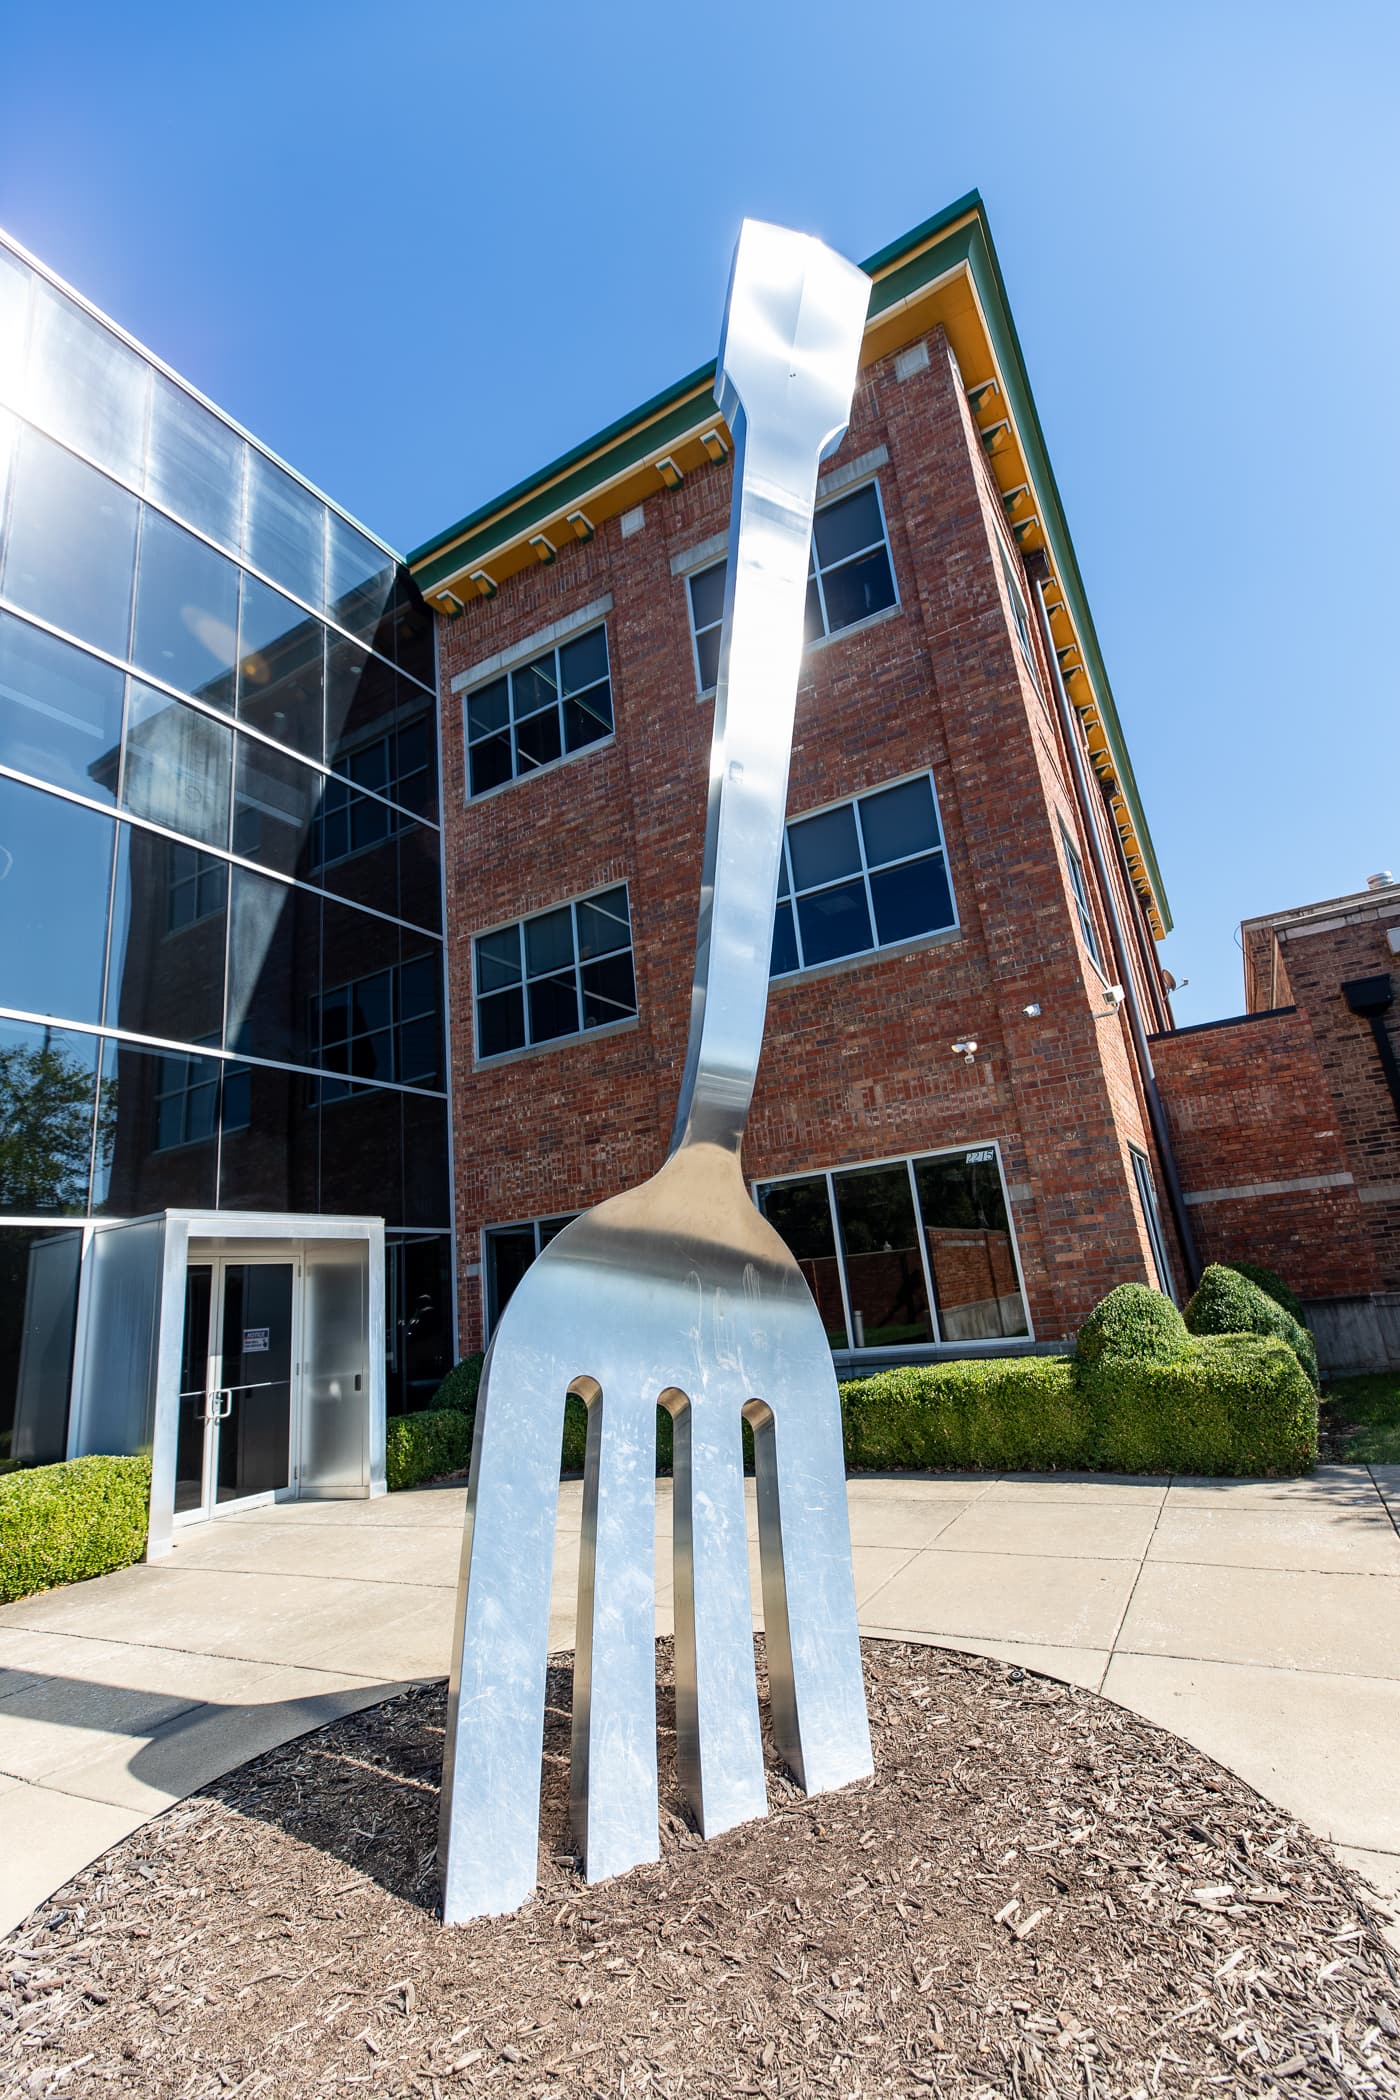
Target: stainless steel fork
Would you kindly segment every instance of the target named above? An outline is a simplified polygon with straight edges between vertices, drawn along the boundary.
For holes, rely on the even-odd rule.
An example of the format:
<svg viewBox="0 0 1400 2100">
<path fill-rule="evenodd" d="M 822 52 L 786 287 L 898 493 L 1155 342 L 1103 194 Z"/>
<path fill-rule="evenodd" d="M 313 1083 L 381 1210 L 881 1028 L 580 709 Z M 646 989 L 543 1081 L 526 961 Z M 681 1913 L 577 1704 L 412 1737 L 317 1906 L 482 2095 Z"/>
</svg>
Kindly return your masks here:
<svg viewBox="0 0 1400 2100">
<path fill-rule="evenodd" d="M 572 1825 L 590 1881 L 659 1856 L 654 1645 L 655 1411 L 659 1401 L 673 1416 L 677 1740 L 682 1780 L 705 1837 L 767 1810 L 751 1629 L 740 1419 L 754 1427 L 763 1603 L 775 1743 L 808 1793 L 840 1786 L 872 1771 L 853 1589 L 838 1392 L 824 1326 L 796 1262 L 747 1196 L 739 1153 L 762 1045 L 817 471 L 846 429 L 870 291 L 866 275 L 812 238 L 746 220 L 731 274 L 716 392 L 737 448 L 722 651 L 716 699 L 689 1045 L 670 1157 L 653 1179 L 578 1218 L 550 1244 L 517 1287 L 488 1351 L 478 1401 L 450 1680 L 439 1849 L 445 1922 L 514 1909 L 535 1889 L 544 1697 L 563 1409 L 570 1392 L 588 1406 L 571 1754 Z"/>
</svg>

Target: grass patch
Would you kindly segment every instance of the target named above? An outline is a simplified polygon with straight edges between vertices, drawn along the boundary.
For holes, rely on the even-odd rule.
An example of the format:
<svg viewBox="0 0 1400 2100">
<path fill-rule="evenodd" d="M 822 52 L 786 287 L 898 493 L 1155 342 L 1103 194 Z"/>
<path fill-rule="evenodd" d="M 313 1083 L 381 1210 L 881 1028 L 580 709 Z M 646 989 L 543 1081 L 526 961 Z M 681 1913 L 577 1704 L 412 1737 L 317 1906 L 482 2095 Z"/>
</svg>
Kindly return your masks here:
<svg viewBox="0 0 1400 2100">
<path fill-rule="evenodd" d="M 1388 1371 L 1329 1380 L 1323 1395 L 1323 1421 L 1329 1457 L 1344 1463 L 1400 1463 L 1400 1371 Z"/>
</svg>

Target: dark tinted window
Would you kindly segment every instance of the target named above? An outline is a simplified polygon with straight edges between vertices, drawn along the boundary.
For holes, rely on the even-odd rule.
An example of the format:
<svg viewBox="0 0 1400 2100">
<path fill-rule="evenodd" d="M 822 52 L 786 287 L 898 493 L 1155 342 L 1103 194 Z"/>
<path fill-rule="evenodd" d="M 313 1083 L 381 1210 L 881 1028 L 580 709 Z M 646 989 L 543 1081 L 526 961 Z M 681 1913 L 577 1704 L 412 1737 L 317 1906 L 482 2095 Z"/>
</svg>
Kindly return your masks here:
<svg viewBox="0 0 1400 2100">
<path fill-rule="evenodd" d="M 232 731 L 224 723 L 161 692 L 132 680 L 130 685 L 122 782 L 122 804 L 131 812 L 211 846 L 223 848 L 228 845 Z"/>
<path fill-rule="evenodd" d="M 0 1210 L 10 1215 L 83 1212 L 87 1207 L 99 1038 L 81 1033 L 0 1020 Z"/>
<path fill-rule="evenodd" d="M 234 1080 L 225 1064 L 219 1174 L 219 1203 L 225 1208 L 314 1211 L 320 1208 L 319 1166 L 320 1110 L 304 1075 L 257 1064 L 243 1068 L 242 1076 Z"/>
<path fill-rule="evenodd" d="M 933 1340 L 934 1335 L 907 1167 L 903 1164 L 844 1172 L 833 1176 L 856 1347 L 896 1346 Z"/>
<path fill-rule="evenodd" d="M 109 1039 L 104 1050 L 99 1104 L 97 1157 L 93 1194 L 93 1210 L 117 1215 L 140 1214 L 173 1206 L 213 1207 L 216 1201 L 217 1119 L 221 1061 L 194 1053 L 153 1052 Z"/>
<path fill-rule="evenodd" d="M 77 1304 L 82 1236 L 80 1230 L 9 1228 L 0 1233 L 0 1463 L 43 1464 L 65 1457 L 68 1407 Z"/>
<path fill-rule="evenodd" d="M 237 740 L 233 817 L 233 850 L 267 868 L 290 876 L 310 874 L 312 880 L 320 880 L 313 863 L 309 868 L 309 845 L 322 803 L 326 777 L 291 755 L 250 736 L 240 735 Z"/>
<path fill-rule="evenodd" d="M 317 895 L 235 867 L 231 872 L 231 911 L 225 1033 L 225 1046 L 243 1054 L 302 1064 L 309 1063 L 309 1002 L 319 979 L 321 900 Z"/>
<path fill-rule="evenodd" d="M 773 1186 L 760 1192 L 760 1207 L 799 1264 L 818 1307 L 830 1345 L 838 1349 L 849 1346 L 832 1217 L 825 1177 L 818 1177 Z"/>
<path fill-rule="evenodd" d="M 81 1022 L 100 1018 L 103 956 L 112 865 L 114 819 L 0 776 L 0 978 L 6 1004 L 33 1013 Z"/>
<path fill-rule="evenodd" d="M 228 864 L 136 825 L 119 826 L 106 1003 L 106 1023 L 137 1033 L 191 1042 L 218 1038 L 223 1009 Z"/>
<path fill-rule="evenodd" d="M 323 756 L 324 630 L 322 624 L 282 595 L 245 574 L 243 579 L 238 672 L 238 719 L 317 761 Z"/>
<path fill-rule="evenodd" d="M 121 672 L 11 615 L 0 615 L 0 762 L 99 800 L 114 802 L 116 795 L 124 681 Z"/>
<path fill-rule="evenodd" d="M 396 566 L 392 558 L 334 512 L 328 512 L 328 572 L 327 607 L 332 618 L 367 644 L 372 644 L 393 598 Z"/>
</svg>

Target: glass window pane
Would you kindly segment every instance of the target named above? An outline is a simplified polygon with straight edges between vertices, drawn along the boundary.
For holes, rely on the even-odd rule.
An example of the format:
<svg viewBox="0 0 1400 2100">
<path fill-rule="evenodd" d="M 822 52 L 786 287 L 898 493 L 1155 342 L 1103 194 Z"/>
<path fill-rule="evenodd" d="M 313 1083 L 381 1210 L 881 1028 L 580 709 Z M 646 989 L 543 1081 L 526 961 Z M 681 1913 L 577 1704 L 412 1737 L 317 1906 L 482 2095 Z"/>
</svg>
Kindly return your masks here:
<svg viewBox="0 0 1400 2100">
<path fill-rule="evenodd" d="M 701 689 L 707 692 L 717 685 L 719 673 L 722 635 L 722 629 L 717 626 L 701 634 L 697 639 L 697 656 Z"/>
<path fill-rule="evenodd" d="M 239 1067 L 226 1062 L 223 1067 L 222 1136 L 219 1161 L 219 1203 L 223 1208 L 310 1211 L 321 1208 L 319 1180 L 320 1109 L 306 1076 L 266 1066 Z M 378 1213 L 375 1203 L 353 1206 Z"/>
<path fill-rule="evenodd" d="M 608 678 L 608 657 L 605 628 L 601 626 L 560 645 L 560 665 L 561 689 L 566 696 Z"/>
<path fill-rule="evenodd" d="M 8 1227 L 0 1236 L 0 1460 L 30 1465 L 61 1461 L 65 1455 L 82 1243 L 81 1229 Z"/>
<path fill-rule="evenodd" d="M 128 482 L 139 483 L 144 448 L 151 367 L 108 329 L 47 283 L 36 277 L 28 367 L 27 410 L 34 420 Z"/>
<path fill-rule="evenodd" d="M 719 622 L 722 618 L 727 571 L 727 562 L 723 560 L 689 577 L 689 585 L 693 625 L 698 630 Z"/>
<path fill-rule="evenodd" d="M 486 1236 L 486 1293 L 490 1324 L 494 1328 L 520 1281 L 535 1259 L 536 1247 L 534 1227 L 490 1230 Z"/>
<path fill-rule="evenodd" d="M 560 720 L 556 709 L 534 714 L 516 726 L 517 769 L 523 774 L 539 766 L 549 764 L 561 756 Z"/>
<path fill-rule="evenodd" d="M 563 707 L 565 747 L 571 752 L 584 748 L 611 734 L 613 727 L 610 684 L 605 683 L 592 687 L 577 697 L 566 700 Z"/>
<path fill-rule="evenodd" d="M 315 496 L 253 446 L 248 450 L 247 495 L 244 548 L 252 565 L 313 606 L 322 605 L 324 576 L 325 507 Z"/>
<path fill-rule="evenodd" d="M 325 777 L 297 759 L 251 737 L 239 735 L 237 745 L 233 816 L 233 851 L 285 875 L 307 874 L 317 881 L 316 856 L 310 845 L 314 829 L 318 842 L 322 831 L 316 823 Z"/>
<path fill-rule="evenodd" d="M 832 571 L 824 572 L 822 583 L 826 606 L 828 630 L 833 633 L 887 608 L 896 602 L 892 570 L 884 547 Z"/>
<path fill-rule="evenodd" d="M 580 1026 L 577 991 L 574 974 L 571 970 L 558 976 L 531 980 L 527 986 L 531 1042 L 538 1043 L 578 1032 Z"/>
<path fill-rule="evenodd" d="M 509 690 L 507 678 L 502 677 L 468 695 L 466 711 L 468 739 L 473 741 L 486 734 L 497 731 L 507 726 L 509 719 Z"/>
<path fill-rule="evenodd" d="M 637 1004 L 632 953 L 628 951 L 586 964 L 581 971 L 583 1002 L 583 1026 L 589 1029 L 636 1016 Z"/>
<path fill-rule="evenodd" d="M 868 484 L 850 495 L 822 507 L 814 518 L 814 534 L 817 556 L 823 570 L 884 540 L 877 495 L 873 484 Z"/>
<path fill-rule="evenodd" d="M 796 1259 L 817 1304 L 830 1345 L 835 1349 L 849 1346 L 829 1198 L 824 1177 L 771 1185 L 758 1191 L 760 1209 Z"/>
<path fill-rule="evenodd" d="M 512 779 L 511 739 L 508 732 L 472 746 L 470 750 L 470 792 L 474 795 L 482 794 Z"/>
<path fill-rule="evenodd" d="M 92 1208 L 115 1215 L 136 1214 L 176 1206 L 212 1207 L 217 1199 L 217 1111 L 221 1061 L 192 1054 L 163 1054 L 109 1041 L 104 1054 L 98 1121 L 98 1143 Z"/>
<path fill-rule="evenodd" d="M 393 597 L 396 568 L 394 559 L 332 510 L 328 512 L 328 575 L 327 608 L 332 618 L 368 644 L 372 643 L 382 618 Z"/>
<path fill-rule="evenodd" d="M 824 629 L 821 601 L 816 580 L 808 582 L 804 612 L 804 643 L 810 643 L 822 636 Z"/>
<path fill-rule="evenodd" d="M 118 835 L 105 1013 L 107 1025 L 179 1041 L 217 1040 L 223 1014 L 227 864 L 135 825 L 121 825 Z"/>
<path fill-rule="evenodd" d="M 154 373 L 145 487 L 150 495 L 213 539 L 236 552 L 239 546 L 242 519 L 245 442 L 234 430 L 163 374 Z"/>
<path fill-rule="evenodd" d="M 931 783 L 925 777 L 861 798 L 858 805 L 867 863 L 871 867 L 936 848 L 940 842 Z"/>
<path fill-rule="evenodd" d="M 944 858 L 938 855 L 872 874 L 869 882 L 875 910 L 879 942 L 888 945 L 944 929 L 955 923 Z"/>
<path fill-rule="evenodd" d="M 230 713 L 233 705 L 233 672 L 237 653 L 238 567 L 197 538 L 150 509 L 143 507 L 138 568 L 132 660 L 147 672 Z"/>
<path fill-rule="evenodd" d="M 787 834 L 794 881 L 799 892 L 860 871 L 860 858 L 854 812 L 850 804 L 789 824 Z"/>
<path fill-rule="evenodd" d="M 870 948 L 873 942 L 864 886 L 858 882 L 815 893 L 797 900 L 804 964 L 808 967 Z"/>
<path fill-rule="evenodd" d="M 517 720 L 545 708 L 553 707 L 558 699 L 555 658 L 552 652 L 512 673 L 510 679 L 514 712 Z"/>
<path fill-rule="evenodd" d="M 403 567 L 397 573 L 392 610 L 382 623 L 375 643 L 381 654 L 390 657 L 421 686 L 432 687 L 435 679 L 434 646 L 434 619 L 412 578 Z"/>
<path fill-rule="evenodd" d="M 579 957 L 582 961 L 630 946 L 630 923 L 626 888 L 619 886 L 577 905 Z"/>
<path fill-rule="evenodd" d="M 0 615 L 0 759 L 7 765 L 105 802 L 116 801 L 124 680 L 120 671 L 10 615 Z"/>
<path fill-rule="evenodd" d="M 132 679 L 129 688 L 121 803 L 131 812 L 213 846 L 227 847 L 233 730 L 199 710 Z"/>
<path fill-rule="evenodd" d="M 524 921 L 526 964 L 527 975 L 534 976 L 572 965 L 574 958 L 574 937 L 571 907 L 565 906 Z"/>
<path fill-rule="evenodd" d="M 309 1064 L 309 1006 L 320 976 L 321 898 L 241 868 L 231 870 L 231 903 L 225 1045 L 245 1055 Z"/>
<path fill-rule="evenodd" d="M 484 1059 L 523 1047 L 525 1043 L 524 1008 L 522 991 L 516 989 L 479 998 L 477 1005 L 478 1029 L 478 1056 Z"/>
<path fill-rule="evenodd" d="M 322 623 L 245 573 L 243 579 L 238 672 L 238 718 L 305 755 L 319 760 L 323 754 L 324 630 Z"/>
<path fill-rule="evenodd" d="M 446 1108 L 444 1103 L 407 1095 L 398 1097 L 403 1121 L 403 1215 L 406 1223 L 440 1226 L 451 1219 L 451 1200 L 447 1172 L 448 1153 Z M 422 1298 L 411 1301 L 410 1320 L 423 1318 Z"/>
<path fill-rule="evenodd" d="M 770 962 L 770 976 L 777 976 L 794 971 L 799 967 L 799 958 L 791 903 L 779 903 L 775 914 L 773 946 Z"/>
<path fill-rule="evenodd" d="M 16 455 L 9 531 L 5 550 L 4 591 L 17 605 L 113 654 L 127 654 L 138 504 L 136 498 L 33 430 L 21 429 Z"/>
<path fill-rule="evenodd" d="M 478 993 L 485 994 L 519 983 L 521 976 L 519 935 L 516 925 L 477 938 L 475 945 L 476 965 L 476 984 Z"/>
<path fill-rule="evenodd" d="M 0 1020 L 0 1211 L 10 1215 L 84 1212 L 87 1206 L 99 1039 L 90 1035 Z M 0 1235 L 0 1247 L 8 1244 L 9 1234 Z"/>
<path fill-rule="evenodd" d="M 954 1342 L 1025 1335 L 1029 1330 L 1016 1272 L 1008 1220 L 994 1153 L 984 1152 L 916 1160 L 915 1175 L 943 1337 Z"/>
<path fill-rule="evenodd" d="M 25 264 L 5 250 L 0 249 L 0 402 L 6 402 L 17 408 L 24 407 L 22 379 L 27 345 L 32 273 Z"/>
<path fill-rule="evenodd" d="M 398 877 L 398 915 L 412 924 L 439 931 L 441 925 L 442 903 L 442 878 L 439 834 L 426 826 L 400 820 L 397 825 Z"/>
<path fill-rule="evenodd" d="M 402 1191 L 403 1129 L 401 1095 L 375 1087 L 355 1087 L 326 1094 L 321 1113 L 321 1208 L 325 1211 L 381 1215 L 388 1224 L 400 1224 L 403 1217 Z"/>
<path fill-rule="evenodd" d="M 6 1005 L 37 1014 L 91 1023 L 100 1017 L 102 972 L 112 868 L 114 819 L 0 776 L 0 983 Z"/>
<path fill-rule="evenodd" d="M 902 1163 L 889 1167 L 862 1169 L 836 1174 L 834 1182 L 856 1347 L 890 1347 L 935 1339 L 918 1242 L 908 1172 Z"/>
</svg>

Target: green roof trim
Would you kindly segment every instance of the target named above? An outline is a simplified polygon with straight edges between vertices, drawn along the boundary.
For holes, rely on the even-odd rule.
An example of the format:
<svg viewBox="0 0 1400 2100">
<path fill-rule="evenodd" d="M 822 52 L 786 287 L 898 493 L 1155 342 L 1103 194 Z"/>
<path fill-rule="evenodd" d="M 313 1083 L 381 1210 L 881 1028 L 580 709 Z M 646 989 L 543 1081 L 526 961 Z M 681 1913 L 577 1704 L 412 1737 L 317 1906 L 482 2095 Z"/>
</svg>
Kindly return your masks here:
<svg viewBox="0 0 1400 2100">
<path fill-rule="evenodd" d="M 976 290 L 1040 504 L 1041 524 L 1077 628 L 1106 733 L 1166 932 L 1173 924 L 1160 871 L 1030 384 L 1003 277 L 980 194 L 974 190 L 866 260 L 867 273 L 887 272 L 875 286 L 870 309 L 873 319 L 936 278 L 966 263 Z M 693 431 L 714 412 L 712 360 L 422 545 L 406 558 L 427 595 L 448 577 L 476 564 L 506 534 L 512 538 L 584 502 L 590 489 Z M 931 248 L 928 244 L 961 219 L 967 222 Z"/>
</svg>

